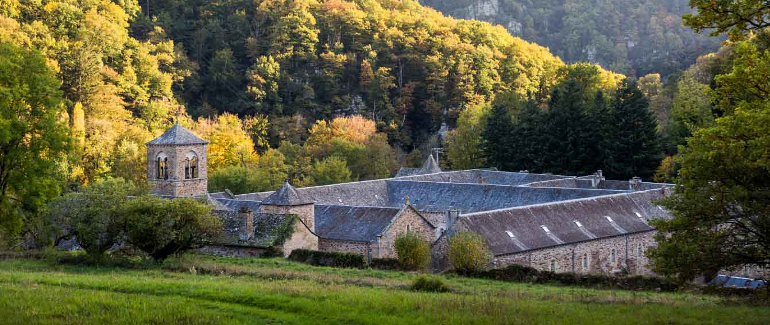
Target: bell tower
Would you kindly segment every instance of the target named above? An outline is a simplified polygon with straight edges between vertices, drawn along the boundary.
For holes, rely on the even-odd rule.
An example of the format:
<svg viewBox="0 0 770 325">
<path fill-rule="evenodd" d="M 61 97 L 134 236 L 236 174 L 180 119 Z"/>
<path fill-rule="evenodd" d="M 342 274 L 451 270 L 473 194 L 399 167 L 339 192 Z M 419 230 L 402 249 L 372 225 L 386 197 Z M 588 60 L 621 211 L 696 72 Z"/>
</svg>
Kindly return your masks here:
<svg viewBox="0 0 770 325">
<path fill-rule="evenodd" d="M 186 197 L 201 196 L 207 194 L 207 147 L 208 141 L 202 139 L 180 125 L 177 120 L 177 123 L 157 138 L 147 143 L 147 179 L 153 187 L 152 194 L 176 197 Z"/>
</svg>

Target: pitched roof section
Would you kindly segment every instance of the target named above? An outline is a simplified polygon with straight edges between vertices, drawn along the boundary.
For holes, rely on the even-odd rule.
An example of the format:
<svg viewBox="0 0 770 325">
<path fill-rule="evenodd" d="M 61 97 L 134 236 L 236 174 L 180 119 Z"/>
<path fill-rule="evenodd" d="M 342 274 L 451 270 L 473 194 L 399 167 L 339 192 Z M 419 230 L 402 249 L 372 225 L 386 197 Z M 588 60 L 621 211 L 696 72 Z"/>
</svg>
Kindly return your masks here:
<svg viewBox="0 0 770 325">
<path fill-rule="evenodd" d="M 393 219 L 401 212 L 400 208 L 365 207 L 330 205 L 320 205 L 315 207 L 315 223 L 316 232 L 320 238 L 364 242 L 370 242 L 376 240 L 376 236 L 382 233 L 385 228 L 390 225 Z"/>
<path fill-rule="evenodd" d="M 421 168 L 403 168 L 405 167 L 400 168 L 396 176 L 394 177 L 401 177 L 430 174 L 441 173 L 442 171 L 438 165 L 438 164 L 432 155 L 428 155 L 430 156 L 426 160 Z"/>
<path fill-rule="evenodd" d="M 433 157 L 433 155 L 429 155 L 429 158 L 425 161 L 423 165 L 419 171 L 420 174 L 430 174 L 443 172 L 442 171 Z"/>
<path fill-rule="evenodd" d="M 183 127 L 177 122 L 175 125 L 166 131 L 159 137 L 147 143 L 149 145 L 183 145 L 202 144 L 206 144 L 210 142 L 200 138 L 194 134 L 190 131 Z"/>
<path fill-rule="evenodd" d="M 452 208 L 460 209 L 464 213 L 469 213 L 551 202 L 623 193 L 623 191 L 588 189 L 560 188 L 543 188 L 484 184 L 450 183 L 398 180 L 388 180 L 387 185 L 389 206 L 401 206 L 408 195 L 411 204 L 421 211 L 440 211 Z"/>
<path fill-rule="evenodd" d="M 287 181 L 279 190 L 275 192 L 264 200 L 262 204 L 268 205 L 287 206 L 293 206 L 309 204 L 313 204 L 315 202 L 303 195 L 299 192 L 292 186 Z"/>
<path fill-rule="evenodd" d="M 656 218 L 670 218 L 670 214 L 653 202 L 667 195 L 662 189 L 644 191 L 550 203 L 482 212 L 460 216 L 458 223 L 486 238 L 494 255 L 502 255 L 522 252 L 527 250 L 540 249 L 565 244 L 654 230 L 646 221 Z M 554 237 L 560 240 L 555 242 Z"/>
</svg>

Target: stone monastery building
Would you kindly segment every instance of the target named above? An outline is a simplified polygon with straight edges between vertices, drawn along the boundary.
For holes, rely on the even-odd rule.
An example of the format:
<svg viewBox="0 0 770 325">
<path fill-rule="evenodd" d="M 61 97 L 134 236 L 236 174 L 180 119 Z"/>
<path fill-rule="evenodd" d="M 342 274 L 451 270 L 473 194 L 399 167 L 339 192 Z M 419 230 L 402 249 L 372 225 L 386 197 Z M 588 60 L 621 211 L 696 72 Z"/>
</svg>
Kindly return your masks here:
<svg viewBox="0 0 770 325">
<path fill-rule="evenodd" d="M 417 233 L 432 244 L 434 270 L 448 267 L 446 249 L 453 233 L 470 230 L 485 238 L 493 254 L 495 267 L 517 264 L 558 272 L 607 273 L 626 271 L 631 274 L 650 275 L 644 252 L 654 244 L 654 229 L 647 223 L 653 218 L 670 218 L 668 212 L 654 203 L 669 192 L 668 185 L 644 182 L 637 178 L 627 181 L 606 180 L 600 172 L 582 177 L 485 170 L 442 171 L 432 156 L 418 169 L 402 168 L 394 178 L 295 189 L 288 182 L 275 191 L 234 195 L 229 192 L 207 193 L 207 143 L 177 123 L 155 140 L 147 143 L 148 178 L 154 186 L 154 194 L 169 197 L 198 197 L 207 199 L 222 218 L 225 228 L 219 239 L 203 250 L 211 253 L 238 256 L 252 256 L 276 249 L 287 255 L 293 250 L 301 248 L 328 251 L 343 251 L 359 253 L 370 259 L 395 257 L 394 242 L 398 234 L 405 232 Z"/>
</svg>

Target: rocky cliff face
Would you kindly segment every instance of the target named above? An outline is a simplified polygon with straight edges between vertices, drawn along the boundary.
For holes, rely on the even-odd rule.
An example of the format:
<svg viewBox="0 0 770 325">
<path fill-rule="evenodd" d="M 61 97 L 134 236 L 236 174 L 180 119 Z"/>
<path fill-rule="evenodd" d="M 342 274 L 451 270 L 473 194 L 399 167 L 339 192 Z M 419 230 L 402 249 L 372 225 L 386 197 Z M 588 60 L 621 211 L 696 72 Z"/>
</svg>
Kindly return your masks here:
<svg viewBox="0 0 770 325">
<path fill-rule="evenodd" d="M 694 63 L 698 56 L 712 51 L 718 48 L 720 40 L 697 34 L 682 26 L 681 15 L 689 11 L 686 0 L 420 0 L 421 4 L 431 7 L 455 18 L 481 20 L 501 25 L 513 35 L 550 48 L 552 52 L 568 62 L 586 61 L 599 64 L 605 68 L 629 75 L 641 76 L 650 73 L 660 73 L 665 76 L 685 68 Z"/>
</svg>

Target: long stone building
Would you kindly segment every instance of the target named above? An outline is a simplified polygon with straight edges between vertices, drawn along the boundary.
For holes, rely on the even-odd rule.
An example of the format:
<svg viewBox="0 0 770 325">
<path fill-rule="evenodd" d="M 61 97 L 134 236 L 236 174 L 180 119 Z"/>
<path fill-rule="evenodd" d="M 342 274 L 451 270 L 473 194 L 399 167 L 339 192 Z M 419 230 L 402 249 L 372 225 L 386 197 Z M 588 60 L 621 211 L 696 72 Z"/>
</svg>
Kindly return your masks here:
<svg viewBox="0 0 770 325">
<path fill-rule="evenodd" d="M 656 231 L 648 222 L 654 218 L 670 218 L 667 211 L 654 203 L 669 193 L 668 185 L 645 182 L 637 178 L 627 181 L 606 180 L 601 171 L 584 177 L 485 170 L 442 171 L 431 155 L 422 168 L 402 170 L 393 178 L 295 189 L 288 183 L 276 191 L 233 195 L 227 191 L 218 193 L 206 193 L 206 142 L 177 124 L 157 139 L 147 143 L 149 181 L 155 186 L 154 194 L 176 197 L 206 197 L 223 220 L 225 227 L 221 238 L 204 249 L 210 253 L 240 256 L 260 255 L 269 250 L 279 251 L 286 255 L 298 248 L 359 253 L 371 259 L 395 257 L 394 240 L 402 232 L 415 232 L 432 244 L 435 270 L 447 268 L 446 249 L 452 234 L 458 231 L 472 231 L 485 238 L 494 256 L 493 263 L 496 267 L 517 264 L 558 272 L 651 274 L 645 251 L 655 244 L 653 237 Z M 746 276 L 757 276 L 748 269 Z"/>
</svg>

